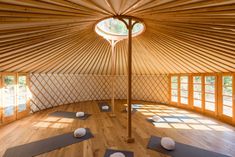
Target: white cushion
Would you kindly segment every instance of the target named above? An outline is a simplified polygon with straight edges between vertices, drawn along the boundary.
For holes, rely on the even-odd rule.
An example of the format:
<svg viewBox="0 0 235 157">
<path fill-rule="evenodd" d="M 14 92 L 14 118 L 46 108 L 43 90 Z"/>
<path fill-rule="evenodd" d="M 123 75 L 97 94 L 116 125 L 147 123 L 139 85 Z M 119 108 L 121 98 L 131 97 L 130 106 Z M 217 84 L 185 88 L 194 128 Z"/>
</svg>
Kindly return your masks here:
<svg viewBox="0 0 235 157">
<path fill-rule="evenodd" d="M 82 137 L 86 135 L 86 129 L 84 128 L 79 128 L 75 130 L 74 133 L 74 137 L 79 137 L 77 138 Z"/>
<path fill-rule="evenodd" d="M 77 112 L 76 115 L 76 117 L 82 117 L 86 114 L 83 112 Z"/>
<path fill-rule="evenodd" d="M 102 105 L 102 110 L 108 110 L 109 108 L 109 106 L 105 105 L 103 107 Z"/>
<path fill-rule="evenodd" d="M 175 142 L 172 138 L 168 137 L 162 137 L 161 140 L 161 146 L 167 150 L 174 150 L 175 148 Z"/>
<path fill-rule="evenodd" d="M 126 111 L 128 112 L 128 107 L 126 107 Z M 131 108 L 131 113 L 133 110 L 133 108 Z"/>
<path fill-rule="evenodd" d="M 110 157 L 125 157 L 125 155 L 124 154 L 120 152 L 116 152 L 116 153 L 111 154 Z"/>
<path fill-rule="evenodd" d="M 152 117 L 152 119 L 154 122 L 158 122 L 161 118 L 159 116 L 155 115 Z"/>
</svg>

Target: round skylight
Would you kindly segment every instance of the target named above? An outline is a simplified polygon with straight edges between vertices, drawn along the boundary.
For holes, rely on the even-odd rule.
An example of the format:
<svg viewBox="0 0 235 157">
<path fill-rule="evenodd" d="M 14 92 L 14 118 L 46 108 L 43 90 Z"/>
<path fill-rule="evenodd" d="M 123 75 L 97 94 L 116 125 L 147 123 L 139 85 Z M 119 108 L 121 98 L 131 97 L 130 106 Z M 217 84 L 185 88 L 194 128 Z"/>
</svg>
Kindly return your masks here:
<svg viewBox="0 0 235 157">
<path fill-rule="evenodd" d="M 128 37 L 128 28 L 127 30 L 125 23 L 117 19 L 111 18 L 107 18 L 109 19 L 105 19 L 96 24 L 95 29 L 96 33 L 97 33 L 107 39 L 116 40 L 120 40 L 124 39 Z M 133 37 L 139 35 L 143 32 L 145 28 L 144 29 L 144 24 L 140 23 L 136 23 L 133 28 L 132 31 L 132 35 Z M 127 23 L 128 23 L 127 19 L 123 19 L 127 21 Z M 133 23 L 136 21 L 132 20 Z"/>
</svg>

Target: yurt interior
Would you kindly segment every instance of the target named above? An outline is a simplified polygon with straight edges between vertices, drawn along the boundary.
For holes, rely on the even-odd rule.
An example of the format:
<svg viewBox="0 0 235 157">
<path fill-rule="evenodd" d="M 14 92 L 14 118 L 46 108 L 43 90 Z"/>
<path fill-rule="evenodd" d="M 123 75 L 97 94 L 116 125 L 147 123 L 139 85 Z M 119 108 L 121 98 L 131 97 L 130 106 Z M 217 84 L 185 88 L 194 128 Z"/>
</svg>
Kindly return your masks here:
<svg viewBox="0 0 235 157">
<path fill-rule="evenodd" d="M 235 0 L 0 0 L 0 156 L 5 157 L 154 157 L 235 157 Z"/>
</svg>

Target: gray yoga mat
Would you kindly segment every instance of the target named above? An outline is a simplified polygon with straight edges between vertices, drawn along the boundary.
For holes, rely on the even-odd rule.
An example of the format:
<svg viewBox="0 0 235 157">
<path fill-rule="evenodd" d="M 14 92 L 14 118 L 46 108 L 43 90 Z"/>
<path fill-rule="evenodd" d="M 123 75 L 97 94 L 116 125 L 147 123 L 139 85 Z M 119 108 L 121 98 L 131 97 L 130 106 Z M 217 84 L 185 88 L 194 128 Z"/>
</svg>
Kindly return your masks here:
<svg viewBox="0 0 235 157">
<path fill-rule="evenodd" d="M 84 113 L 86 114 L 82 117 L 76 117 L 76 112 L 72 112 L 62 111 L 57 111 L 55 112 L 54 112 L 48 115 L 51 116 L 59 117 L 68 118 L 79 119 L 84 120 L 91 116 L 91 114 Z"/>
<path fill-rule="evenodd" d="M 156 122 L 149 118 L 146 118 L 146 122 L 147 121 L 154 125 L 153 123 L 157 123 Z"/>
<path fill-rule="evenodd" d="M 136 112 L 138 111 L 136 110 L 138 109 L 134 108 L 133 107 L 132 114 Z M 124 113 L 127 113 L 126 109 L 124 109 L 120 112 Z"/>
<path fill-rule="evenodd" d="M 162 147 L 160 143 L 161 139 L 160 137 L 155 136 L 151 136 L 151 137 L 147 146 L 147 148 L 164 154 L 169 155 L 173 157 L 231 157 L 226 155 L 225 155 L 210 151 L 199 148 L 192 146 L 176 142 L 176 146 L 175 150 L 170 151 L 166 150 Z"/>
<path fill-rule="evenodd" d="M 73 132 L 68 133 L 60 135 L 55 136 L 41 140 L 30 143 L 17 146 L 7 149 L 3 157 L 31 157 L 35 156 L 48 152 L 61 148 L 77 143 L 78 143 L 91 138 L 94 137 L 88 128 L 86 128 L 87 134 L 84 136 L 80 138 L 76 138 L 73 136 Z"/>
<path fill-rule="evenodd" d="M 123 153 L 125 156 L 126 157 L 134 157 L 134 153 L 130 151 L 116 150 L 110 149 L 106 149 L 106 151 L 104 157 L 110 157 L 110 155 L 114 153 L 119 152 Z"/>
<path fill-rule="evenodd" d="M 101 113 L 102 112 L 111 112 L 112 110 L 111 106 L 106 102 L 102 102 L 98 103 L 98 105 Z M 107 106 L 105 105 L 109 106 L 109 109 L 107 110 L 102 110 L 102 106 Z"/>
</svg>

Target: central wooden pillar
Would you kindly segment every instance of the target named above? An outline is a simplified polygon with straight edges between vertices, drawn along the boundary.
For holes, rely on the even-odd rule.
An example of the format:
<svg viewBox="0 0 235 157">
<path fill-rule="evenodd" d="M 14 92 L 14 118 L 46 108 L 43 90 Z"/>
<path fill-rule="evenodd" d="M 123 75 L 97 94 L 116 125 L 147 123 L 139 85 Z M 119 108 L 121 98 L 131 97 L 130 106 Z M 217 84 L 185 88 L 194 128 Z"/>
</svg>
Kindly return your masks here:
<svg viewBox="0 0 235 157">
<path fill-rule="evenodd" d="M 132 104 L 132 26 L 132 18 L 129 18 L 128 21 L 128 52 L 128 68 L 127 66 L 128 81 L 127 98 L 128 111 L 127 114 L 128 118 L 127 123 L 128 127 L 127 128 L 128 136 L 126 140 L 128 143 L 132 143 L 134 142 L 134 138 L 132 136 L 132 110 L 131 112 Z"/>
<path fill-rule="evenodd" d="M 112 108 L 112 112 L 110 116 L 112 117 L 116 117 L 115 112 L 115 70 L 116 66 L 114 65 L 116 65 L 115 50 L 114 48 L 116 44 L 118 41 L 116 40 L 111 40 L 111 42 L 110 40 L 112 53 L 111 58 L 111 63 L 112 61 L 111 65 L 112 63 L 111 67 L 111 71 L 112 85 L 112 96 L 111 100 Z"/>
</svg>

